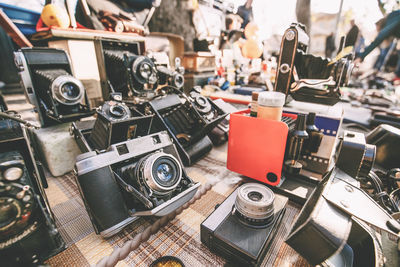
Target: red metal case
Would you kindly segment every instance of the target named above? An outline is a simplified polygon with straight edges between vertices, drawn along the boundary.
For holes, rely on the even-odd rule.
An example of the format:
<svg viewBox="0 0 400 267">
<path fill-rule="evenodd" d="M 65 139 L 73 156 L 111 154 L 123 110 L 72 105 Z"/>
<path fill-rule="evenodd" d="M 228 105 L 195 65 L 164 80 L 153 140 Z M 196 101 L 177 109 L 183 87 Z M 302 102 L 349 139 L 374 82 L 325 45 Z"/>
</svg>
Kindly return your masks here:
<svg viewBox="0 0 400 267">
<path fill-rule="evenodd" d="M 227 167 L 230 170 L 270 185 L 277 186 L 280 182 L 282 169 L 288 132 L 288 127 L 286 123 L 280 121 L 276 121 L 252 117 L 249 116 L 250 110 L 245 110 L 230 114 L 230 128 L 229 133 Z M 296 115 L 283 113 L 283 116 L 289 117 L 296 119 Z"/>
</svg>

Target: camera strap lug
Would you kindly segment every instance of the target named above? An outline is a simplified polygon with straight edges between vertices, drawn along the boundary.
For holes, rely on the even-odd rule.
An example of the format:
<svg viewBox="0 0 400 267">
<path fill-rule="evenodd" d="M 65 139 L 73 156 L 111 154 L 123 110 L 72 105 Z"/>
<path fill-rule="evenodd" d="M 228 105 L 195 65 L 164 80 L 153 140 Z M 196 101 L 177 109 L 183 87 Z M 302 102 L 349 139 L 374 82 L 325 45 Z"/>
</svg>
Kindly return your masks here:
<svg viewBox="0 0 400 267">
<path fill-rule="evenodd" d="M 331 187 L 323 193 L 323 197 L 332 204 L 349 215 L 365 222 L 400 237 L 399 232 L 394 232 L 392 227 L 388 227 L 388 222 L 393 220 L 393 217 L 382 208 L 361 189 L 351 183 L 347 182 L 336 176 L 334 180 L 327 186 Z"/>
<path fill-rule="evenodd" d="M 153 207 L 153 203 L 150 201 L 137 190 L 132 186 L 127 183 L 114 171 L 113 170 L 114 175 L 117 179 L 116 180 L 125 191 L 130 194 L 134 197 L 141 201 L 146 207 L 147 208 L 152 209 Z"/>
</svg>

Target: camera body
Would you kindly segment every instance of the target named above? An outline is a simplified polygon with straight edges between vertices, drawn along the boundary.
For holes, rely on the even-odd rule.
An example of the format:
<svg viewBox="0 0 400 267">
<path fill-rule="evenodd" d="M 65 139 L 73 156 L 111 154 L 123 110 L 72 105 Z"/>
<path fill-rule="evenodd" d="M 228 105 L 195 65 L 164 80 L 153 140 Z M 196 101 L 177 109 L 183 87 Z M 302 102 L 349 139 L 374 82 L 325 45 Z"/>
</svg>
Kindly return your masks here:
<svg viewBox="0 0 400 267">
<path fill-rule="evenodd" d="M 105 102 L 102 106 L 97 109 L 97 117 L 92 130 L 88 138 L 88 140 L 94 149 L 102 150 L 107 149 L 110 145 L 129 140 L 141 136 L 145 136 L 149 134 L 154 115 L 145 115 L 136 109 L 134 108 L 130 108 L 122 102 L 115 100 L 111 100 Z"/>
<path fill-rule="evenodd" d="M 155 132 L 167 129 L 174 141 L 181 157 L 186 166 L 191 165 L 206 154 L 212 149 L 212 143 L 210 139 L 207 135 L 225 118 L 226 114 L 217 106 L 213 102 L 196 92 L 190 96 L 188 96 L 176 89 L 170 88 L 172 91 L 162 95 L 159 95 L 149 102 L 144 104 L 144 110 L 148 110 L 156 115 L 158 119 L 157 123 L 153 124 L 151 132 Z"/>
<path fill-rule="evenodd" d="M 1 215 L 0 224 L 0 260 L 3 266 L 25 266 L 38 265 L 42 263 L 47 259 L 63 250 L 65 245 L 63 239 L 58 231 L 43 188 L 48 187 L 41 166 L 34 158 L 28 132 L 26 128 L 13 120 L 6 119 L 0 121 L 0 211 Z"/>
<path fill-rule="evenodd" d="M 82 197 L 96 232 L 104 237 L 108 237 L 114 235 L 127 225 L 135 220 L 140 216 L 164 216 L 181 206 L 192 198 L 200 185 L 199 183 L 194 183 L 186 174 L 183 168 L 178 154 L 167 132 L 165 131 L 111 145 L 107 151 L 98 154 L 92 151 L 79 155 L 76 162 L 77 182 Z"/>
<path fill-rule="evenodd" d="M 71 69 L 69 57 L 64 50 L 49 48 L 23 48 L 14 54 L 17 67 L 21 78 L 21 82 L 30 103 L 34 105 L 38 112 L 40 121 L 42 126 L 48 126 L 60 123 L 77 120 L 80 118 L 92 115 L 84 86 L 79 80 L 73 77 Z"/>
<path fill-rule="evenodd" d="M 234 266 L 260 266 L 270 244 L 274 237 L 284 213 L 288 200 L 285 196 L 275 195 L 270 189 L 263 185 L 256 183 L 245 183 L 234 191 L 224 202 L 222 202 L 208 218 L 201 223 L 201 240 L 211 251 L 215 252 L 230 261 Z"/>
<path fill-rule="evenodd" d="M 274 90 L 291 96 L 295 100 L 329 105 L 333 105 L 337 103 L 341 95 L 339 87 L 346 85 L 353 69 L 353 62 L 352 64 L 353 55 L 350 53 L 337 60 L 324 59 L 307 53 L 309 38 L 305 31 L 305 26 L 298 23 L 293 23 L 285 32 L 282 38 L 281 47 Z"/>
<path fill-rule="evenodd" d="M 107 76 L 114 92 L 121 93 L 124 98 L 131 97 L 142 97 L 149 98 L 153 96 L 158 83 L 157 70 L 153 61 L 148 57 L 141 55 L 137 55 L 129 51 L 109 49 L 104 49 L 104 59 Z"/>
</svg>

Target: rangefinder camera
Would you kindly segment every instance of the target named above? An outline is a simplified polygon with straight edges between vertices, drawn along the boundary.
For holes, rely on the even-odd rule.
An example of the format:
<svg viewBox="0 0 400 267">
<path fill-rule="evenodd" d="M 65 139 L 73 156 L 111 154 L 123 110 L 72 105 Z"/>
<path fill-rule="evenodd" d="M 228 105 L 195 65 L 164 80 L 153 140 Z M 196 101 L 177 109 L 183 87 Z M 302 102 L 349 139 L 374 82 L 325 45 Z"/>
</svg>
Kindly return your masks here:
<svg viewBox="0 0 400 267">
<path fill-rule="evenodd" d="M 89 103 L 85 89 L 81 81 L 73 77 L 69 58 L 67 54 L 64 50 L 49 48 L 23 48 L 14 54 L 15 63 L 19 71 L 21 82 L 28 100 L 36 108 L 42 126 L 48 126 L 60 123 L 73 121 L 83 117 L 92 115 Z"/>
<path fill-rule="evenodd" d="M 192 198 L 201 184 L 194 182 L 186 175 L 178 154 L 167 132 L 165 131 L 111 145 L 107 151 L 97 154 L 94 150 L 77 156 L 75 169 L 77 173 L 76 180 L 86 207 L 96 232 L 106 238 L 118 233 L 124 227 L 141 216 L 164 216 L 181 206 Z"/>
<path fill-rule="evenodd" d="M 65 246 L 63 239 L 58 231 L 46 197 L 44 189 L 47 185 L 41 165 L 35 160 L 29 139 L 27 129 L 22 126 L 18 123 L 9 119 L 4 120 L 0 120 L 0 261 L 2 266 L 34 266 L 42 264 L 46 260 L 63 250 Z"/>
<path fill-rule="evenodd" d="M 201 241 L 212 251 L 222 256 L 235 266 L 259 266 L 264 258 L 269 246 L 275 235 L 285 211 L 288 200 L 285 196 L 275 195 L 267 186 L 257 183 L 245 183 L 237 189 L 222 203 L 215 210 L 201 225 Z"/>
</svg>

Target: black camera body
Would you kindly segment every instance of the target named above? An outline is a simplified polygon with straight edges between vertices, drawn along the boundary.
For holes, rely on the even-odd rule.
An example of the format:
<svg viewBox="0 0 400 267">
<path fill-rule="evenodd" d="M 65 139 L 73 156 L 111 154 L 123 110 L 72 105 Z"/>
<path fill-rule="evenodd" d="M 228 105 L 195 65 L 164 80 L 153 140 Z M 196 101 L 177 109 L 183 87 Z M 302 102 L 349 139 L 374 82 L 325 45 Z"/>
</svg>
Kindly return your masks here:
<svg viewBox="0 0 400 267">
<path fill-rule="evenodd" d="M 63 250 L 65 246 L 63 239 L 58 231 L 44 191 L 44 189 L 47 185 L 41 165 L 34 158 L 27 129 L 22 126 L 13 120 L 6 119 L 0 121 L 0 225 L 0 261 L 3 266 L 26 266 L 39 265 L 49 258 Z"/>
<path fill-rule="evenodd" d="M 67 54 L 64 50 L 49 48 L 23 48 L 15 53 L 15 62 L 19 71 L 22 85 L 25 90 L 25 93 L 30 103 L 34 105 L 38 112 L 40 121 L 42 126 L 48 126 L 60 123 L 73 121 L 83 117 L 92 115 L 85 89 L 82 83 L 72 75 L 70 60 Z"/>
<path fill-rule="evenodd" d="M 346 85 L 351 74 L 353 67 L 352 61 L 353 57 L 351 53 L 344 56 L 337 60 L 332 60 L 319 57 L 307 53 L 309 38 L 305 31 L 305 26 L 298 23 L 293 23 L 285 32 L 282 39 L 275 86 L 273 90 L 281 92 L 294 99 L 300 101 L 331 105 L 337 104 L 341 96 L 339 87 Z"/>
<path fill-rule="evenodd" d="M 171 92 L 163 95 L 159 95 L 149 102 L 144 104 L 144 110 L 148 110 L 156 115 L 158 119 L 158 123 L 153 124 L 151 132 L 155 132 L 167 129 L 174 141 L 178 149 L 180 155 L 183 161 L 186 166 L 191 165 L 209 152 L 212 148 L 212 143 L 210 139 L 207 135 L 224 119 L 227 114 L 225 113 L 211 101 L 203 96 L 199 93 L 194 91 L 188 96 L 178 90 L 174 90 Z"/>
<path fill-rule="evenodd" d="M 145 136 L 149 134 L 154 115 L 145 115 L 133 107 L 129 107 L 122 102 L 115 100 L 111 100 L 105 102 L 102 106 L 97 109 L 97 117 L 92 130 L 88 138 L 91 145 L 92 149 L 102 150 L 107 149 L 110 145 L 125 141 L 141 136 Z"/>
<path fill-rule="evenodd" d="M 141 55 L 137 55 L 129 51 L 109 49 L 104 49 L 104 60 L 107 77 L 112 87 L 112 90 L 117 93 L 121 93 L 124 98 L 135 97 L 140 97 L 149 98 L 153 96 L 158 83 L 157 70 L 153 61 L 148 57 Z"/>
<path fill-rule="evenodd" d="M 186 175 L 178 154 L 167 132 L 165 131 L 111 145 L 108 150 L 98 154 L 93 151 L 78 155 L 75 168 L 77 175 L 76 180 L 96 233 L 106 237 L 114 235 L 127 225 L 135 220 L 140 216 L 164 216 L 181 206 L 192 198 L 200 185 L 199 183 L 195 183 Z"/>
<path fill-rule="evenodd" d="M 285 211 L 288 200 L 285 196 L 276 195 L 268 188 L 262 184 L 254 183 L 245 183 L 237 189 L 223 202 L 214 211 L 201 225 L 201 241 L 212 251 L 222 256 L 229 261 L 230 264 L 237 266 L 260 266 L 269 246 L 275 235 Z"/>
</svg>

